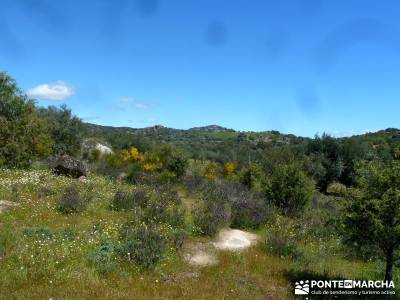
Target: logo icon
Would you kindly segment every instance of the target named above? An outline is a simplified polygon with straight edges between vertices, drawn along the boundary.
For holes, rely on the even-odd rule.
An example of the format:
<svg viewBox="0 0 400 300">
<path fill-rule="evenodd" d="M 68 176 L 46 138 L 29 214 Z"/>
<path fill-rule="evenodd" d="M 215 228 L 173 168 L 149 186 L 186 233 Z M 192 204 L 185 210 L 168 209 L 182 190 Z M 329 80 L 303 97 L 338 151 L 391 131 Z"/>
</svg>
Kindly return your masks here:
<svg viewBox="0 0 400 300">
<path fill-rule="evenodd" d="M 298 282 L 295 282 L 295 295 L 305 295 L 309 294 L 309 280 L 305 280 L 305 281 L 302 280 Z"/>
<path fill-rule="evenodd" d="M 353 287 L 353 281 L 351 280 L 344 280 L 344 288 L 348 289 L 352 289 Z"/>
</svg>

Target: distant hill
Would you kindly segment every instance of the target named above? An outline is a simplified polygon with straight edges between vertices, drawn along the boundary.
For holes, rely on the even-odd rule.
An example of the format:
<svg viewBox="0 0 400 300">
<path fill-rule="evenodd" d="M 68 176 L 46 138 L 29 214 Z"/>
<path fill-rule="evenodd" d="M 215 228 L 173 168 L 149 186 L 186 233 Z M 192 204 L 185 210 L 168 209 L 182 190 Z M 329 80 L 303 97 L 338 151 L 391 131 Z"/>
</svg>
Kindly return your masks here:
<svg viewBox="0 0 400 300">
<path fill-rule="evenodd" d="M 134 146 L 144 151 L 150 149 L 155 146 L 166 143 L 172 144 L 182 149 L 191 157 L 201 159 L 213 159 L 219 161 L 248 159 L 256 155 L 266 147 L 271 146 L 277 146 L 290 144 L 295 145 L 300 144 L 309 139 L 288 134 L 282 134 L 277 131 L 253 132 L 240 132 L 217 125 L 212 125 L 201 127 L 196 127 L 186 130 L 170 128 L 159 125 L 144 128 L 117 127 L 96 125 L 89 123 L 84 123 L 86 137 L 95 137 L 111 145 L 115 149 L 119 149 L 128 148 Z"/>
<path fill-rule="evenodd" d="M 218 125 L 207 125 L 209 126 L 198 127 L 194 127 L 189 129 L 189 131 L 193 131 L 208 132 L 235 132 L 235 130 L 226 128 Z"/>
<path fill-rule="evenodd" d="M 310 138 L 296 136 L 292 134 L 283 134 L 277 131 L 251 132 L 242 132 L 216 125 L 212 125 L 201 127 L 195 127 L 187 130 L 170 128 L 159 125 L 143 128 L 118 127 L 104 126 L 88 123 L 84 124 L 86 137 L 94 137 L 109 144 L 115 149 L 124 149 L 134 146 L 144 151 L 166 143 L 171 144 L 185 151 L 189 157 L 200 159 L 211 159 L 222 162 L 230 160 L 240 161 L 258 157 L 267 147 L 279 147 L 285 145 L 289 145 L 303 147 Z M 394 149 L 400 146 L 400 129 L 390 128 L 377 132 L 341 138 L 337 139 L 342 142 L 348 141 L 359 144 L 368 144 L 377 149 L 387 152 L 389 148 Z"/>
</svg>

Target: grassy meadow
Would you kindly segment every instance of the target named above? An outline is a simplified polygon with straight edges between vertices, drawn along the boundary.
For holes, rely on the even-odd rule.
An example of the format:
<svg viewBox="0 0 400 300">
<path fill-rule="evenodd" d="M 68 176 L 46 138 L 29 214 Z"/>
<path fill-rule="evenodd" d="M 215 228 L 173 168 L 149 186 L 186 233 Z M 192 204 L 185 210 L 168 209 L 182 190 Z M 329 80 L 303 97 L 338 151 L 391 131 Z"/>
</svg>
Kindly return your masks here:
<svg viewBox="0 0 400 300">
<path fill-rule="evenodd" d="M 0 175 L 0 198 L 18 202 L 20 207 L 0 214 L 0 279 L 0 299 L 211 299 L 293 299 L 292 281 L 304 274 L 321 275 L 333 278 L 380 278 L 383 267 L 374 262 L 363 262 L 344 257 L 335 238 L 328 239 L 304 238 L 298 241 L 302 253 L 292 257 L 271 255 L 265 242 L 268 231 L 280 232 L 286 221 L 278 218 L 256 231 L 263 239 L 258 245 L 240 253 L 221 251 L 217 252 L 219 262 L 216 266 L 198 267 L 188 265 L 183 258 L 183 250 L 167 249 L 161 260 L 152 269 L 144 269 L 117 256 L 111 255 L 105 257 L 97 254 L 99 245 L 105 241 L 117 241 L 120 229 L 129 217 L 129 211 L 114 211 L 110 209 L 114 194 L 126 184 L 92 174 L 84 181 L 54 175 L 47 170 L 1 170 Z M 71 214 L 63 214 L 57 208 L 58 202 L 65 188 L 72 184 L 76 185 L 82 198 L 88 204 L 82 212 Z M 195 195 L 178 185 L 172 188 L 179 190 L 186 208 L 185 228 L 188 233 L 185 243 L 207 238 L 198 236 L 193 228 L 191 210 Z M 195 278 L 178 277 L 174 280 L 164 279 L 173 274 L 182 272 L 196 272 L 200 275 Z M 295 238 L 296 232 L 288 233 Z"/>
</svg>

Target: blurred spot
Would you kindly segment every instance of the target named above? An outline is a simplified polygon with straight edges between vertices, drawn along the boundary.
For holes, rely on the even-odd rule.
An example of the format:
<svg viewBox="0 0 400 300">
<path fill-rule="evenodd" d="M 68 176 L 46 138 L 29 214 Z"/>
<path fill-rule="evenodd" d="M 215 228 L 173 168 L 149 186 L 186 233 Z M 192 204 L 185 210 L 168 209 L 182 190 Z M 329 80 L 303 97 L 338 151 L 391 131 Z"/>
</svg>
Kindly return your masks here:
<svg viewBox="0 0 400 300">
<path fill-rule="evenodd" d="M 33 22 L 37 24 L 45 30 L 49 32 L 54 32 L 58 33 L 58 30 L 62 28 L 64 30 L 68 28 L 68 23 L 67 19 L 63 13 L 60 9 L 61 5 L 57 5 L 56 1 L 44 0 L 16 0 L 17 3 L 21 8 L 26 17 L 31 18 Z"/>
<path fill-rule="evenodd" d="M 301 111 L 304 115 L 313 115 L 319 112 L 321 101 L 315 89 L 308 87 L 295 91 L 295 99 L 296 103 Z"/>
<path fill-rule="evenodd" d="M 138 12 L 143 16 L 151 16 L 157 13 L 157 12 L 159 8 L 159 0 L 138 0 L 136 1 Z"/>
<path fill-rule="evenodd" d="M 363 43 L 375 44 L 391 48 L 396 51 L 400 51 L 400 39 L 399 32 L 394 28 L 375 19 L 356 19 L 338 27 L 326 36 L 315 52 L 315 60 L 316 64 L 320 69 L 325 70 L 330 68 L 335 65 L 342 54 L 348 49 L 355 45 Z"/>
<path fill-rule="evenodd" d="M 222 23 L 216 22 L 213 23 L 209 24 L 206 30 L 206 39 L 208 44 L 215 47 L 219 47 L 224 46 L 227 42 L 228 39 L 227 34 L 227 29 Z"/>
</svg>

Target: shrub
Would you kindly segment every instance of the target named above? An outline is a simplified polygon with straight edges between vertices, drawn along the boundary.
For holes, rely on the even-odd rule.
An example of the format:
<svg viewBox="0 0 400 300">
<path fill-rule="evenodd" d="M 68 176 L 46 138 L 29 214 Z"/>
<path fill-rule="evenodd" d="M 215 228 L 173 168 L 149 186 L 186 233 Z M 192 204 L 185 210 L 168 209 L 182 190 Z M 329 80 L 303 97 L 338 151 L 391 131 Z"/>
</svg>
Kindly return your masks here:
<svg viewBox="0 0 400 300">
<path fill-rule="evenodd" d="M 71 110 L 64 105 L 59 106 L 61 107 L 50 106 L 46 108 L 42 108 L 38 109 L 39 117 L 48 123 L 48 131 L 53 142 L 52 145 L 52 154 L 67 154 L 72 156 L 76 154 L 80 151 L 83 134 L 83 124 L 80 119 L 72 114 Z"/>
<path fill-rule="evenodd" d="M 29 227 L 24 229 L 23 234 L 28 237 L 32 238 L 41 239 L 46 239 L 50 240 L 51 239 L 58 238 L 63 240 L 67 240 L 71 241 L 75 239 L 76 235 L 76 234 L 72 229 L 68 228 L 62 231 L 58 232 L 54 232 L 49 229 L 46 227 Z"/>
<path fill-rule="evenodd" d="M 116 265 L 114 258 L 115 247 L 113 242 L 109 240 L 103 240 L 96 249 L 92 251 L 88 254 L 87 258 L 89 262 L 96 270 L 98 272 L 102 274 L 106 274 L 111 272 L 115 269 Z"/>
<path fill-rule="evenodd" d="M 66 214 L 79 212 L 83 210 L 85 207 L 85 203 L 81 197 L 80 196 L 79 191 L 77 187 L 72 185 L 66 188 L 63 195 L 62 196 L 59 201 L 58 206 L 59 211 Z"/>
<path fill-rule="evenodd" d="M 141 267 L 146 268 L 151 268 L 161 259 L 166 247 L 164 239 L 158 228 L 153 225 L 147 225 L 143 223 L 134 223 L 124 226 L 121 236 L 121 243 L 118 251 L 122 258 L 126 258 L 134 262 Z"/>
<path fill-rule="evenodd" d="M 184 222 L 184 211 L 181 205 L 181 201 L 176 192 L 168 189 L 158 189 L 154 191 L 153 196 L 149 201 L 145 207 L 143 207 L 143 216 L 145 222 L 164 223 L 171 225 L 173 227 L 178 227 L 183 226 Z"/>
<path fill-rule="evenodd" d="M 112 201 L 111 207 L 115 210 L 127 210 L 132 209 L 136 207 L 145 207 L 149 200 L 149 197 L 145 189 L 141 188 L 136 188 L 136 189 L 129 191 L 124 191 L 120 190 L 116 192 Z"/>
<path fill-rule="evenodd" d="M 267 212 L 272 210 L 268 208 L 262 194 L 254 192 L 240 184 L 230 183 L 218 180 L 218 181 L 207 182 L 209 184 L 203 186 L 203 199 L 207 202 L 214 202 L 210 204 L 205 203 L 197 210 L 201 214 L 205 214 L 208 216 L 204 216 L 204 220 L 198 220 L 202 218 L 200 215 L 196 219 L 196 225 L 206 222 L 213 222 L 210 218 L 213 213 L 212 210 L 215 210 L 216 218 L 220 218 L 223 224 L 239 228 L 251 228 L 255 229 L 264 224 L 267 219 Z M 199 227 L 204 227 L 205 223 Z"/>
<path fill-rule="evenodd" d="M 51 151 L 51 142 L 49 134 L 49 124 L 43 119 L 37 116 L 37 108 L 33 100 L 29 100 L 25 94 L 21 91 L 14 80 L 5 73 L 0 72 L 0 163 L 0 167 L 14 168 L 17 167 L 29 167 L 32 161 L 38 158 L 46 157 Z"/>
<path fill-rule="evenodd" d="M 214 190 L 209 193 L 203 193 L 202 197 L 202 201 L 195 210 L 194 218 L 193 220 L 195 226 L 199 227 L 202 233 L 209 236 L 213 236 L 219 229 L 225 226 L 229 226 L 231 218 L 231 210 L 226 195 L 221 191 Z"/>
<path fill-rule="evenodd" d="M 65 240 L 72 241 L 74 240 L 76 236 L 76 232 L 73 230 L 69 228 L 66 229 L 58 233 L 57 235 L 60 239 Z"/>
<path fill-rule="evenodd" d="M 265 242 L 266 250 L 273 255 L 284 258 L 289 257 L 293 259 L 296 259 L 302 256 L 302 252 L 299 246 L 299 234 L 298 229 L 295 225 L 291 220 L 278 215 L 276 219 L 275 223 L 268 227 L 267 232 L 266 240 Z"/>
<path fill-rule="evenodd" d="M 188 174 L 183 178 L 183 182 L 186 188 L 190 191 L 195 192 L 204 189 L 208 182 L 208 180 L 204 179 L 204 177 L 194 173 L 190 174 Z"/>
<path fill-rule="evenodd" d="M 266 188 L 266 196 L 282 213 L 292 215 L 300 213 L 307 205 L 311 199 L 313 190 L 313 183 L 301 170 L 299 166 L 295 164 L 282 164 L 275 168 L 270 178 Z"/>
<path fill-rule="evenodd" d="M 49 186 L 43 186 L 41 187 L 40 187 L 37 193 L 38 197 L 41 198 L 42 198 L 54 195 L 56 194 L 56 190 L 53 188 Z"/>
<path fill-rule="evenodd" d="M 231 226 L 239 228 L 249 228 L 256 229 L 260 227 L 267 219 L 267 207 L 265 202 L 263 198 L 249 191 L 242 191 L 239 197 L 235 199 L 232 203 L 231 210 L 232 208 L 232 222 Z"/>
<path fill-rule="evenodd" d="M 175 249 L 178 249 L 182 247 L 185 240 L 186 240 L 187 234 L 185 230 L 178 228 L 171 230 L 171 236 L 170 238 Z"/>
<path fill-rule="evenodd" d="M 342 196 L 342 197 L 346 195 L 347 190 L 346 186 L 338 182 L 334 182 L 330 184 L 327 189 L 327 193 L 333 195 L 338 196 Z"/>
<path fill-rule="evenodd" d="M 23 232 L 25 236 L 32 237 L 46 239 L 52 239 L 55 235 L 55 233 L 50 230 L 46 227 L 31 227 L 30 228 L 26 228 Z"/>
</svg>

